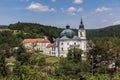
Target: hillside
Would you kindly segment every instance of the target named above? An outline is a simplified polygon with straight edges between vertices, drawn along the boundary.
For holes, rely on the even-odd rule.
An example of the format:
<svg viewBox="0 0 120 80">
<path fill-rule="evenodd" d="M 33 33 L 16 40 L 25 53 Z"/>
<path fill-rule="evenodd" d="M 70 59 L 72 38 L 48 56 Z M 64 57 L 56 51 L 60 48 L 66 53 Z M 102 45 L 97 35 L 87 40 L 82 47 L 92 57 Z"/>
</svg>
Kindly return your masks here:
<svg viewBox="0 0 120 80">
<path fill-rule="evenodd" d="M 120 38 L 120 25 L 112 25 L 114 26 L 109 26 L 104 28 L 98 29 L 88 29 L 87 31 L 87 35 L 89 38 L 92 37 L 102 37 L 100 38 L 105 37 L 116 37 Z"/>
<path fill-rule="evenodd" d="M 19 30 L 20 31 L 21 31 L 18 35 L 22 37 L 20 38 L 29 38 L 42 37 L 46 35 L 46 36 L 53 37 L 58 37 L 60 33 L 63 29 L 62 28 L 58 28 L 53 26 L 49 26 L 35 23 L 25 23 L 17 22 L 19 23 L 11 24 L 10 24 L 8 28 L 12 30 L 17 30 L 17 34 Z M 119 34 L 120 30 L 120 25 L 112 25 L 114 26 L 109 26 L 104 28 L 98 29 L 87 29 L 87 37 L 90 38 L 97 37 L 101 38 L 108 37 L 118 37 L 119 39 L 120 35 L 120 32 Z M 77 31 L 75 28 L 74 30 L 76 33 L 77 35 Z M 21 34 L 23 35 L 20 35 Z"/>
<path fill-rule="evenodd" d="M 9 27 L 6 25 L 0 25 L 0 29 L 7 29 Z"/>
<path fill-rule="evenodd" d="M 14 30 L 16 35 L 23 39 L 26 38 L 35 38 L 38 37 L 36 38 L 41 37 L 47 36 L 51 38 L 50 39 L 53 37 L 58 37 L 60 32 L 63 30 L 60 28 L 56 28 L 58 27 L 44 25 L 35 23 L 25 23 L 17 22 L 19 23 L 11 24 L 10 24 L 8 28 L 12 30 Z"/>
<path fill-rule="evenodd" d="M 2 31 L 9 30 L 7 25 L 0 25 L 0 31 Z"/>
</svg>

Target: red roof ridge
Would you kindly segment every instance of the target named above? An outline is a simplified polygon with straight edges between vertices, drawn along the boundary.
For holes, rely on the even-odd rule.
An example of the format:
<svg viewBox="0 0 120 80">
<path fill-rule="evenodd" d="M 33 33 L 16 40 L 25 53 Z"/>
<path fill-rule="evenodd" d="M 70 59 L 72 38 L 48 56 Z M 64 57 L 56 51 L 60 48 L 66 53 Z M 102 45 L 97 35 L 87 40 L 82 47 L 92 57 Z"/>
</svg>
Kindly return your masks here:
<svg viewBox="0 0 120 80">
<path fill-rule="evenodd" d="M 50 43 L 50 41 L 46 38 L 27 38 L 29 39 L 25 39 L 24 38 L 23 43 L 32 43 L 37 42 L 46 43 Z"/>
</svg>

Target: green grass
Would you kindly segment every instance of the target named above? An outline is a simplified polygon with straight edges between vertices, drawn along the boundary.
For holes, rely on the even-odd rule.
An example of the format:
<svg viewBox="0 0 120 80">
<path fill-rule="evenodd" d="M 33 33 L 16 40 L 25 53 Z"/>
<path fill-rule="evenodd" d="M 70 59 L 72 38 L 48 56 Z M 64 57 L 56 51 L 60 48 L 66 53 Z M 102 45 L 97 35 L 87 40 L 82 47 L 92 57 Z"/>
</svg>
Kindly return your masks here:
<svg viewBox="0 0 120 80">
<path fill-rule="evenodd" d="M 42 53 L 36 53 L 36 55 L 39 59 L 40 58 L 44 57 L 46 59 L 46 63 L 49 64 L 53 64 L 59 61 L 60 58 L 58 57 L 56 57 L 45 55 Z"/>
<path fill-rule="evenodd" d="M 45 55 L 44 54 L 39 52 L 40 53 L 34 53 L 32 54 L 32 58 L 38 59 L 41 58 L 45 58 L 46 62 L 47 65 L 51 65 L 57 63 L 58 62 L 60 58 L 58 57 L 56 57 Z"/>
<path fill-rule="evenodd" d="M 0 29 L 0 31 L 9 31 L 11 29 Z"/>
<path fill-rule="evenodd" d="M 59 61 L 60 58 L 56 57 L 50 57 L 46 58 L 46 63 L 51 64 L 53 64 Z"/>
</svg>

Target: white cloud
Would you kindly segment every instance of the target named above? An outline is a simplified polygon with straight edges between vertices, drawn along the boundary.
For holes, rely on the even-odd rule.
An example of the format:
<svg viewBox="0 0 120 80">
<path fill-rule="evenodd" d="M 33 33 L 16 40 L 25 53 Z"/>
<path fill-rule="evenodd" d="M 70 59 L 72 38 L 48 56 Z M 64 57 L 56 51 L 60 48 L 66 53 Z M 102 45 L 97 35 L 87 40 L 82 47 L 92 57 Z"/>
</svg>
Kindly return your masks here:
<svg viewBox="0 0 120 80">
<path fill-rule="evenodd" d="M 69 7 L 67 11 L 70 13 L 77 11 L 76 10 L 76 8 L 74 7 Z"/>
<path fill-rule="evenodd" d="M 120 24 L 120 20 L 113 22 L 113 25 Z"/>
<path fill-rule="evenodd" d="M 52 2 L 56 2 L 56 0 L 51 0 Z"/>
<path fill-rule="evenodd" d="M 109 21 L 108 20 L 105 19 L 101 22 L 105 23 Z"/>
<path fill-rule="evenodd" d="M 97 8 L 94 12 L 94 13 L 98 13 L 108 11 L 112 10 L 110 9 L 112 8 L 104 7 L 99 7 L 101 8 Z"/>
<path fill-rule="evenodd" d="M 50 11 L 54 12 L 57 11 L 53 8 L 51 8 Z"/>
<path fill-rule="evenodd" d="M 56 9 L 52 8 L 47 7 L 49 6 L 43 5 L 40 3 L 32 3 L 26 8 L 29 10 L 35 11 L 38 12 L 49 12 L 47 11 L 55 12 L 55 10 Z"/>
<path fill-rule="evenodd" d="M 76 12 L 76 8 L 74 7 L 69 7 L 67 10 L 68 14 L 72 15 L 76 15 L 75 12 Z"/>
<path fill-rule="evenodd" d="M 78 8 L 77 12 L 82 12 L 83 10 L 83 8 Z"/>
<path fill-rule="evenodd" d="M 83 3 L 83 0 L 74 0 L 75 5 L 76 4 L 80 4 Z"/>
<path fill-rule="evenodd" d="M 67 9 L 67 13 L 71 15 L 76 15 L 76 13 L 81 12 L 84 10 L 81 8 L 70 7 Z"/>
</svg>

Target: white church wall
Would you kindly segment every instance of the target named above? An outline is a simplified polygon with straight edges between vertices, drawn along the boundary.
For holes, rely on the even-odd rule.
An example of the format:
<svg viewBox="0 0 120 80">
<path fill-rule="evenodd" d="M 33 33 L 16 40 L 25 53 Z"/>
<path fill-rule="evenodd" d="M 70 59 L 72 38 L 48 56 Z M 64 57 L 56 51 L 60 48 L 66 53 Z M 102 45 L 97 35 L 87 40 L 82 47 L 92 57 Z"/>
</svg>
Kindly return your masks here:
<svg viewBox="0 0 120 80">
<path fill-rule="evenodd" d="M 79 46 L 76 48 L 82 49 L 80 50 L 85 50 L 85 45 L 84 41 L 79 40 L 81 41 L 78 40 L 71 40 L 73 39 L 70 40 L 60 41 L 59 47 L 60 51 L 60 56 L 67 57 L 68 50 L 72 47 L 70 46 L 76 46 L 74 47 Z"/>
</svg>

